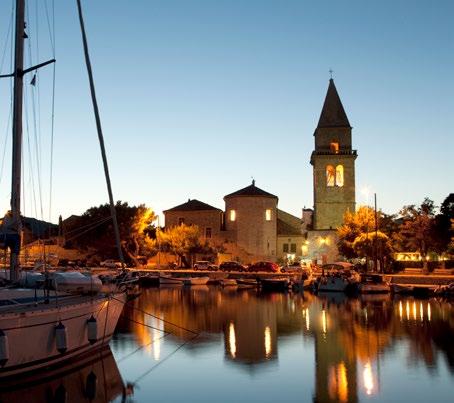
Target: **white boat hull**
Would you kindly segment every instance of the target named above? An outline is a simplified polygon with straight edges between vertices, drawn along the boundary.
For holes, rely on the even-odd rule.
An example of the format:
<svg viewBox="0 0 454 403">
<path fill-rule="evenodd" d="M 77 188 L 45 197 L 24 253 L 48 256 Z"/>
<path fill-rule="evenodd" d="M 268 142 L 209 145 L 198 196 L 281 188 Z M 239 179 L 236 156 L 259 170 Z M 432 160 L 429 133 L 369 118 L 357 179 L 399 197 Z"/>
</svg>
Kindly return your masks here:
<svg viewBox="0 0 454 403">
<path fill-rule="evenodd" d="M 208 283 L 209 279 L 209 277 L 190 277 L 192 278 L 188 278 L 184 279 L 184 285 L 205 285 Z"/>
<path fill-rule="evenodd" d="M 35 308 L 29 305 L 23 309 L 4 307 L 0 310 L 0 328 L 8 338 L 8 358 L 4 366 L 0 368 L 0 379 L 11 376 L 59 364 L 67 360 L 95 349 L 107 344 L 113 334 L 125 302 L 125 294 L 117 294 L 113 297 L 104 296 L 84 297 L 75 297 L 70 301 L 62 302 L 58 305 L 53 301 L 46 305 L 40 304 Z M 56 344 L 56 327 L 60 322 L 65 326 L 67 334 L 66 343 L 66 351 L 58 352 Z M 97 341 L 90 343 L 88 339 L 88 331 L 87 320 L 92 316 L 97 320 Z"/>
<path fill-rule="evenodd" d="M 162 284 L 168 285 L 169 284 L 178 285 L 182 285 L 184 279 L 171 277 L 164 276 L 160 276 L 159 279 L 159 283 Z"/>
</svg>

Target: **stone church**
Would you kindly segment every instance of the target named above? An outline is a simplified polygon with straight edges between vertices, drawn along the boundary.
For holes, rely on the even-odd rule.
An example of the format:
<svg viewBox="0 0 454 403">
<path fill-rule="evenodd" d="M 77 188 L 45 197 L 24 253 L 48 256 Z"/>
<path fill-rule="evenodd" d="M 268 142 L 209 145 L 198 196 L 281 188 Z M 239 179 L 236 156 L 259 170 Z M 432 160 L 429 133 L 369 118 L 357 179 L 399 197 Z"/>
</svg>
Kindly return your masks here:
<svg viewBox="0 0 454 403">
<path fill-rule="evenodd" d="M 318 123 L 314 133 L 315 146 L 310 159 L 313 170 L 313 189 L 314 209 L 303 209 L 301 217 L 297 217 L 278 209 L 278 197 L 256 186 L 254 180 L 249 186 L 224 196 L 225 209 L 223 210 L 194 199 L 164 211 L 166 228 L 182 224 L 198 226 L 204 239 L 216 244 L 222 244 L 232 257 L 246 263 L 259 260 L 304 260 L 322 263 L 338 260 L 336 228 L 342 224 L 344 212 L 355 211 L 355 160 L 358 154 L 352 148 L 352 129 L 332 78 L 330 80 L 326 96 Z"/>
</svg>

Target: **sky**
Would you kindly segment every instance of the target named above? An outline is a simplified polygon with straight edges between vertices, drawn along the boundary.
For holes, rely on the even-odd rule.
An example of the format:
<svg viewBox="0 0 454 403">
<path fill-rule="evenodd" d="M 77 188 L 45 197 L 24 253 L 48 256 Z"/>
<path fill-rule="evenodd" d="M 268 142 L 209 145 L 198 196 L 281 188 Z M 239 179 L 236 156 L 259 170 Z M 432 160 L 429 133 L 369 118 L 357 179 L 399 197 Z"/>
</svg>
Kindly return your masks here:
<svg viewBox="0 0 454 403">
<path fill-rule="evenodd" d="M 379 208 L 388 213 L 396 213 L 403 205 L 420 203 L 427 196 L 439 205 L 454 188 L 454 33 L 452 1 L 361 1 L 171 0 L 99 0 L 82 2 L 115 199 L 134 205 L 144 203 L 158 213 L 194 198 L 223 209 L 223 196 L 249 185 L 254 177 L 257 186 L 279 197 L 279 208 L 301 217 L 301 208 L 313 206 L 311 154 L 314 146 L 314 134 L 327 89 L 330 69 L 353 130 L 353 147 L 359 151 L 356 163 L 357 204 L 372 203 L 372 194 L 376 192 Z M 54 57 L 50 40 L 55 35 L 56 78 L 53 160 L 50 156 L 53 67 L 45 67 L 39 71 L 37 87 L 30 87 L 31 74 L 26 79 L 26 115 L 24 119 L 24 215 L 56 221 L 60 213 L 64 218 L 108 201 L 91 102 L 75 1 L 56 1 L 52 20 L 52 0 L 29 0 L 27 16 L 26 66 Z M 10 79 L 0 79 L 0 211 L 8 210 L 10 195 Z M 7 74 L 11 67 L 9 26 L 12 6 L 11 0 L 0 2 L 0 74 Z M 50 176 L 50 160 L 54 170 Z"/>
</svg>

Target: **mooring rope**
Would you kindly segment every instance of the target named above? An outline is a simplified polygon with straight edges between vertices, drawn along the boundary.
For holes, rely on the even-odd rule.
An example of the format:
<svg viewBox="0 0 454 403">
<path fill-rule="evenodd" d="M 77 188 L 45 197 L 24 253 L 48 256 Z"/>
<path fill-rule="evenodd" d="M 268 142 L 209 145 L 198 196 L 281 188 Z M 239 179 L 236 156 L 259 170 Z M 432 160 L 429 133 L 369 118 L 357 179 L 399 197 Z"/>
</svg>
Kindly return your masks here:
<svg viewBox="0 0 454 403">
<path fill-rule="evenodd" d="M 200 331 L 196 331 L 189 329 L 169 321 L 158 316 L 150 313 L 142 309 L 132 306 L 130 306 L 134 309 L 144 314 L 155 318 L 163 322 L 173 326 L 175 327 L 191 333 L 195 335 L 199 335 L 201 333 Z M 115 297 L 111 297 L 114 299 L 115 299 Z"/>
</svg>

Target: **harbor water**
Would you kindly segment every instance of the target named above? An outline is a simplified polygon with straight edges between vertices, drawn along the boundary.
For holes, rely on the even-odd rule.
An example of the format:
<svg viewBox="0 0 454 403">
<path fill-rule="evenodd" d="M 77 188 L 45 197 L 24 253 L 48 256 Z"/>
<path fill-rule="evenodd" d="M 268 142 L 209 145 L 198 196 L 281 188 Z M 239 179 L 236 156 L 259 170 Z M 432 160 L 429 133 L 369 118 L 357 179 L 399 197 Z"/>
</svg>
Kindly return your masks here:
<svg viewBox="0 0 454 403">
<path fill-rule="evenodd" d="M 436 299 L 393 298 L 388 295 L 375 295 L 351 298 L 335 293 L 315 296 L 309 293 L 261 293 L 254 288 L 202 286 L 190 287 L 171 286 L 145 289 L 138 298 L 129 302 L 126 306 L 109 349 L 45 380 L 34 379 L 24 387 L 2 388 L 0 402 L 29 401 L 50 401 L 79 402 L 83 401 L 188 402 L 447 402 L 453 401 L 454 375 L 454 307 L 452 302 Z"/>
</svg>

